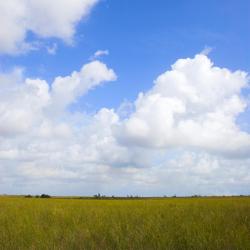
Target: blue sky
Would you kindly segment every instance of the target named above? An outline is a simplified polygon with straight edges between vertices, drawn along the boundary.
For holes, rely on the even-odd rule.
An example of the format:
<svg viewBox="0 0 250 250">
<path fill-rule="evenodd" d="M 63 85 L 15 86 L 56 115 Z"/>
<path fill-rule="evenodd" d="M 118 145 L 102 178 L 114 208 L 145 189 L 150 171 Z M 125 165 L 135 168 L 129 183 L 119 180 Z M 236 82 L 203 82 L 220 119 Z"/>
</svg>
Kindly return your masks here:
<svg viewBox="0 0 250 250">
<path fill-rule="evenodd" d="M 12 169 L 6 174 L 1 174 L 5 184 L 1 186 L 5 192 L 16 193 L 21 189 L 18 183 L 34 183 L 36 192 L 42 192 L 49 183 L 55 185 L 58 193 L 64 194 L 79 194 L 79 188 L 91 183 L 87 193 L 100 192 L 112 193 L 119 189 L 118 194 L 134 193 L 149 194 L 163 194 L 165 190 L 164 183 L 175 177 L 178 184 L 172 186 L 170 193 L 191 194 L 196 193 L 246 193 L 250 184 L 249 169 L 250 165 L 249 152 L 250 139 L 249 82 L 249 76 L 237 76 L 236 70 L 250 72 L 250 2 L 246 0 L 236 1 L 200 1 L 128 0 L 124 1 L 106 0 L 77 0 L 71 3 L 64 1 L 56 6 L 49 3 L 29 6 L 25 1 L 11 0 L 17 11 L 11 14 L 7 11 L 3 12 L 2 29 L 6 32 L 0 33 L 4 45 L 0 46 L 0 74 L 11 81 L 23 82 L 17 87 L 8 89 L 2 88 L 2 96 L 7 96 L 2 105 L 9 113 L 0 110 L 1 120 L 7 127 L 0 128 L 0 135 L 3 139 L 0 149 L 0 160 L 3 164 L 0 173 L 5 173 L 5 168 Z M 54 160 L 44 161 L 38 156 L 25 162 L 22 157 L 31 158 L 33 150 L 43 148 L 44 127 L 51 130 L 46 132 L 53 143 L 58 142 L 58 130 L 67 135 L 64 143 L 71 146 L 50 149 L 60 154 L 71 151 L 76 147 L 83 159 L 73 159 L 64 165 L 63 158 L 54 159 L 49 149 L 43 154 Z M 26 92 L 26 78 L 33 79 L 38 84 L 37 78 L 47 81 L 42 88 L 51 88 L 45 94 L 53 104 L 43 104 L 39 109 L 26 114 L 27 107 L 37 104 L 32 101 L 16 103 L 18 98 L 31 98 L 33 92 Z M 176 66 L 178 72 L 186 77 L 188 90 L 186 98 L 179 90 L 173 90 L 179 83 L 179 78 L 173 78 L 165 71 L 174 72 L 171 66 L 183 58 L 186 66 Z M 75 78 L 70 75 L 74 71 L 80 72 L 76 78 L 82 83 L 71 93 L 61 87 L 74 83 Z M 96 146 L 100 141 L 117 157 L 113 160 L 108 160 L 100 153 L 103 149 Z M 88 88 L 83 79 L 92 66 L 98 75 Z M 218 140 L 222 141 L 229 136 L 235 137 L 224 151 L 214 147 Z M 31 120 L 30 127 L 19 128 L 7 133 L 9 128 L 16 127 L 12 123 L 22 123 L 24 119 Z M 191 140 L 189 133 L 195 127 L 205 141 Z M 92 64 L 94 53 L 99 50 L 107 50 L 108 54 L 96 58 L 101 64 Z M 156 123 L 170 119 L 168 123 L 157 128 L 149 118 L 154 116 L 154 108 L 159 114 L 154 118 Z M 128 114 L 127 120 L 118 112 L 125 101 L 129 104 L 124 108 Z M 62 85 L 55 83 L 54 79 L 59 76 L 64 77 L 69 76 Z M 46 167 L 45 176 L 38 180 L 36 173 L 40 173 L 45 163 Z M 221 71 L 220 76 L 214 75 L 214 67 L 208 65 L 212 62 Z M 39 11 L 52 22 L 45 23 L 39 19 Z M 217 176 L 226 172 L 229 168 L 231 175 L 222 180 Z M 92 144 L 91 134 L 99 134 L 99 141 Z M 168 134 L 183 133 L 184 143 L 178 136 L 173 138 Z M 156 96 L 165 97 L 156 104 L 150 103 Z M 21 76 L 15 77 L 14 69 L 23 69 Z M 64 188 L 64 183 L 72 183 L 69 193 Z M 240 165 L 239 176 L 235 173 L 234 164 Z M 113 178 L 120 179 L 124 186 L 112 182 Z M 91 64 L 85 73 L 81 73 L 81 67 Z M 157 130 L 167 137 L 163 140 L 157 136 Z M 183 184 L 186 180 L 195 182 L 189 187 Z M 25 16 L 20 10 L 23 4 L 27 9 Z M 156 80 L 166 73 L 168 80 Z M 2 3 L 2 9 L 9 10 L 8 4 Z M 19 192 L 30 192 L 29 185 Z M 188 133 L 180 127 L 184 125 L 190 128 Z M 201 100 L 191 98 L 208 98 L 206 104 Z M 176 178 L 183 165 L 182 177 Z M 47 49 L 54 46 L 54 53 L 49 53 Z M 97 155 L 95 160 L 89 160 L 90 155 Z M 93 153 L 83 151 L 89 146 Z M 53 91 L 54 86 L 60 88 L 59 92 Z M 224 72 L 223 67 L 230 71 L 228 75 Z M 172 120 L 172 114 L 175 125 L 168 125 Z M 147 135 L 141 133 L 146 126 Z M 14 151 L 19 156 L 10 156 Z M 144 161 L 145 152 L 149 159 Z M 137 97 L 141 91 L 145 95 Z M 69 26 L 68 32 L 62 29 Z M 16 93 L 19 87 L 24 89 Z M 63 102 L 64 97 L 70 101 Z M 99 70 L 104 72 L 100 77 Z M 1 160 L 1 149 L 4 155 Z M 73 139 L 81 136 L 81 140 Z M 116 166 L 124 166 L 117 170 Z M 60 97 L 59 93 L 66 93 Z M 23 50 L 24 45 L 29 47 Z M 95 123 L 99 121 L 100 127 Z M 37 98 L 41 99 L 40 93 Z"/>
<path fill-rule="evenodd" d="M 133 101 L 139 92 L 150 88 L 155 77 L 164 71 L 179 58 L 191 57 L 200 52 L 206 47 L 213 48 L 210 57 L 218 66 L 225 67 L 235 70 L 240 69 L 250 72 L 250 53 L 246 52 L 250 50 L 250 36 L 249 32 L 250 20 L 250 1 L 211 1 L 207 2 L 197 1 L 144 1 L 140 0 L 132 1 L 116 1 L 102 0 L 93 10 L 90 16 L 86 18 L 77 25 L 77 31 L 74 46 L 68 46 L 63 42 L 57 39 L 46 39 L 47 44 L 58 42 L 58 50 L 56 55 L 50 55 L 43 49 L 15 57 L 1 56 L 2 67 L 7 69 L 15 65 L 25 67 L 27 76 L 38 77 L 51 81 L 55 76 L 68 74 L 74 70 L 80 68 L 83 62 L 87 61 L 94 52 L 100 49 L 108 49 L 110 55 L 102 59 L 108 64 L 112 66 L 119 76 L 118 81 L 104 86 L 85 96 L 83 102 L 87 103 L 95 110 L 104 106 L 117 108 L 124 99 Z"/>
</svg>

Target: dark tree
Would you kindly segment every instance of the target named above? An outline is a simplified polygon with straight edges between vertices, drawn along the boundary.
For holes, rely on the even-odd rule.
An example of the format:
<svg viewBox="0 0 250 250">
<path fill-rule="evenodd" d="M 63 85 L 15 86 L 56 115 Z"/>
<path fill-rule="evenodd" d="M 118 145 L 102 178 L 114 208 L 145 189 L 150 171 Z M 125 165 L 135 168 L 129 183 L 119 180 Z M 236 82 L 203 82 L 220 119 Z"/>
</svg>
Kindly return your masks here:
<svg viewBox="0 0 250 250">
<path fill-rule="evenodd" d="M 39 197 L 42 198 L 51 198 L 51 196 L 47 194 L 43 194 Z"/>
</svg>

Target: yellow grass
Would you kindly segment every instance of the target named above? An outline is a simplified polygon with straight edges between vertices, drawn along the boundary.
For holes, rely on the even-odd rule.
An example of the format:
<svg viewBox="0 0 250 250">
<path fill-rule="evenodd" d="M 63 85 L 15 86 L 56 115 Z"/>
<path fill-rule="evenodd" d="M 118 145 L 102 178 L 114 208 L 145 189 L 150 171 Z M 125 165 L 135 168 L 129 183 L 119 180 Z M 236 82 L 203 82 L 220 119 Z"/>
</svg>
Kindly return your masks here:
<svg viewBox="0 0 250 250">
<path fill-rule="evenodd" d="M 52 199 L 0 197 L 0 249 L 88 249 L 150 249 L 209 249 L 213 250 L 232 249 L 250 249 L 250 198 L 245 197 L 221 198 L 180 198 L 128 200 Z"/>
</svg>

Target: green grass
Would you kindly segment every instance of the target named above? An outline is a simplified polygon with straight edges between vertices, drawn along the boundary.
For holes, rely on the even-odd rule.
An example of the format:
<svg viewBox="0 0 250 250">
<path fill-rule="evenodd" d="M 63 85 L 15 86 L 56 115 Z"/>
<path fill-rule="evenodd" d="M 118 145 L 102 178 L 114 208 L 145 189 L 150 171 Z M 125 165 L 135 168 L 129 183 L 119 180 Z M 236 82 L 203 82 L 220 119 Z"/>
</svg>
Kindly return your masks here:
<svg viewBox="0 0 250 250">
<path fill-rule="evenodd" d="M 78 249 L 150 249 L 209 249 L 213 250 L 250 249 L 250 198 L 245 197 L 221 198 L 182 198 L 123 200 L 59 199 L 15 198 L 0 197 L 0 249 Z"/>
</svg>

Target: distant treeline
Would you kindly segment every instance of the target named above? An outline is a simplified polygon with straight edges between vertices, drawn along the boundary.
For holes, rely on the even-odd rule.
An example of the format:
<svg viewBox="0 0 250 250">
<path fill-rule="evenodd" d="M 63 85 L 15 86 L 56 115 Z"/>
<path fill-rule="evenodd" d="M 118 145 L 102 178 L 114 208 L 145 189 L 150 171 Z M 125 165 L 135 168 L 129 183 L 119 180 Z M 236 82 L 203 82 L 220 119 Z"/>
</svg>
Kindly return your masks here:
<svg viewBox="0 0 250 250">
<path fill-rule="evenodd" d="M 250 197 L 250 195 L 241 195 L 223 196 L 225 195 L 217 196 L 205 196 L 201 195 L 183 196 L 175 196 L 177 195 L 169 196 L 166 195 L 162 196 L 150 196 L 152 197 L 146 196 L 133 195 L 121 196 L 113 196 L 115 195 L 110 196 L 102 195 L 99 193 L 92 196 L 51 196 L 47 194 L 35 195 L 30 195 L 30 194 L 23 196 L 26 198 L 45 198 L 72 199 L 153 199 L 172 198 L 207 198 L 226 197 L 224 198 L 231 197 Z"/>
<path fill-rule="evenodd" d="M 30 195 L 25 195 L 25 198 L 51 198 L 51 196 L 47 194 L 45 194 L 37 195 L 33 196 L 29 194 Z"/>
</svg>

